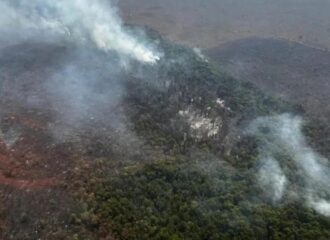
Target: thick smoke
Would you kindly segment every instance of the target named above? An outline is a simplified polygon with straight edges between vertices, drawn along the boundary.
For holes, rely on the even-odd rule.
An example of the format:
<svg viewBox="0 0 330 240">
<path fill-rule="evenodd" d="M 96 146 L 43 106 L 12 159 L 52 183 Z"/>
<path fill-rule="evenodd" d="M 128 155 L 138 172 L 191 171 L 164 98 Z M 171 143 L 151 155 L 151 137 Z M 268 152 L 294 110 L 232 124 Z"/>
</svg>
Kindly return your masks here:
<svg viewBox="0 0 330 240">
<path fill-rule="evenodd" d="M 260 184 L 267 193 L 272 195 L 272 200 L 280 200 L 289 186 L 290 182 L 286 183 L 288 178 L 284 173 L 288 175 L 292 174 L 292 167 L 288 161 L 292 161 L 297 169 L 298 179 L 302 179 L 301 188 L 297 194 L 300 194 L 301 198 L 305 200 L 307 204 L 320 214 L 330 216 L 330 200 L 329 202 L 330 190 L 329 186 L 330 180 L 330 169 L 328 165 L 328 160 L 316 153 L 308 144 L 302 130 L 303 122 L 301 118 L 297 116 L 293 116 L 289 114 L 284 114 L 276 116 L 259 118 L 253 121 L 249 128 L 248 132 L 253 135 L 257 136 L 261 142 L 259 152 L 259 159 L 261 166 L 258 178 Z M 291 186 L 297 184 L 296 182 L 291 182 Z"/>
<path fill-rule="evenodd" d="M 144 40 L 136 38 L 125 29 L 122 22 L 118 16 L 115 8 L 109 4 L 98 0 L 94 1 L 82 0 L 31 0 L 2 0 L 0 3 L 1 16 L 0 17 L 0 28 L 10 30 L 15 29 L 21 32 L 30 30 L 33 31 L 38 30 L 50 32 L 55 35 L 59 35 L 64 38 L 78 43 L 88 43 L 92 42 L 98 48 L 106 52 L 114 51 L 121 55 L 127 56 L 144 63 L 155 64 L 161 56 L 153 50 L 153 47 Z"/>
<path fill-rule="evenodd" d="M 136 28 L 125 27 L 118 15 L 115 8 L 108 2 L 100 0 L 93 1 L 83 0 L 0 0 L 0 55 L 0 59 L 3 63 L 0 69 L 1 86 L 0 91 L 1 101 L 10 103 L 9 109 L 0 109 L 4 116 L 14 112 L 25 114 L 25 111 L 36 111 L 41 119 L 47 121 L 47 131 L 59 142 L 65 141 L 82 142 L 87 146 L 94 144 L 96 138 L 103 144 L 96 149 L 108 150 L 112 153 L 124 152 L 121 149 L 131 149 L 124 154 L 137 154 L 140 150 L 140 145 L 143 141 L 136 136 L 132 130 L 131 123 L 127 115 L 123 100 L 127 93 L 126 84 L 130 79 L 131 73 L 123 68 L 123 64 L 130 60 L 137 61 L 131 66 L 154 68 L 149 66 L 157 63 L 160 55 L 156 50 L 156 45 L 146 38 L 146 34 Z"/>
<path fill-rule="evenodd" d="M 308 204 L 313 208 L 319 213 L 326 216 L 330 217 L 330 202 L 323 199 L 316 199 L 316 200 L 311 197 L 309 198 Z"/>
</svg>

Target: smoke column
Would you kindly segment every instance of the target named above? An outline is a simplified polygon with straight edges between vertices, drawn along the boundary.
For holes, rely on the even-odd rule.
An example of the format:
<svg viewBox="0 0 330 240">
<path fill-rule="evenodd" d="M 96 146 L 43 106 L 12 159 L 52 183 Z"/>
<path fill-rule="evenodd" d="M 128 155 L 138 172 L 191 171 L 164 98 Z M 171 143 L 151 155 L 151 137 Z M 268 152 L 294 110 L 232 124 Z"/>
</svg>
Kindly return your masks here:
<svg viewBox="0 0 330 240">
<path fill-rule="evenodd" d="M 269 194 L 269 196 L 272 200 L 273 203 L 275 203 L 281 199 L 284 193 L 287 181 L 286 177 L 279 165 L 279 163 L 271 157 L 268 157 L 261 160 L 261 164 L 262 164 L 258 172 L 258 180 L 260 183 L 262 188 L 265 192 Z"/>
<path fill-rule="evenodd" d="M 301 118 L 297 116 L 293 116 L 289 114 L 284 114 L 276 116 L 258 118 L 252 122 L 248 130 L 248 133 L 258 137 L 261 142 L 259 149 L 259 160 L 262 166 L 259 171 L 259 175 L 258 180 L 263 189 L 272 195 L 273 199 L 280 200 L 285 190 L 285 176 L 281 169 L 279 162 L 287 169 L 291 169 L 285 164 L 289 164 L 278 156 L 287 156 L 294 162 L 298 169 L 298 173 L 303 181 L 303 190 L 299 193 L 301 198 L 305 200 L 307 204 L 319 213 L 330 217 L 330 186 L 330 174 L 329 161 L 314 151 L 308 144 L 302 131 L 303 122 Z M 263 157 L 268 155 L 268 159 Z"/>
<path fill-rule="evenodd" d="M 114 7 L 108 3 L 98 0 L 90 1 L 86 0 L 0 0 L 0 9 L 2 13 L 0 17 L 0 25 L 1 29 L 27 29 L 44 30 L 59 34 L 70 40 L 77 42 L 92 42 L 96 47 L 105 52 L 114 51 L 121 55 L 125 55 L 144 63 L 155 64 L 160 58 L 160 54 L 153 50 L 152 46 L 141 39 L 136 38 L 126 30 Z"/>
</svg>

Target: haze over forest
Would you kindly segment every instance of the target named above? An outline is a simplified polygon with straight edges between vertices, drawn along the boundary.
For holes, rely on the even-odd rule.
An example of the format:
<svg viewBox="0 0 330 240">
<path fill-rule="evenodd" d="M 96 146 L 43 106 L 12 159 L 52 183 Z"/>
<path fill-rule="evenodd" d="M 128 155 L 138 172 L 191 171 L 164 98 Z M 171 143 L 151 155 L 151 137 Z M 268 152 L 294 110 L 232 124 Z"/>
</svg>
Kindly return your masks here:
<svg viewBox="0 0 330 240">
<path fill-rule="evenodd" d="M 203 1 L 199 0 L 142 0 L 138 1 L 130 0 L 119 0 L 118 4 L 126 22 L 148 26 L 159 31 L 169 39 L 182 44 L 203 49 L 206 55 L 218 63 L 220 67 L 241 80 L 251 82 L 270 93 L 283 98 L 303 105 L 309 114 L 330 120 L 329 96 L 330 88 L 329 78 L 330 60 L 330 53 L 322 50 L 330 50 L 330 1 L 326 0 L 279 0 L 275 1 L 269 0 L 207 0 Z"/>
<path fill-rule="evenodd" d="M 0 240 L 36 239 L 59 240 L 236 240 L 330 239 L 330 51 L 330 0 L 47 0 L 0 0 Z"/>
<path fill-rule="evenodd" d="M 300 42 L 317 47 L 330 49 L 330 1 L 326 0 L 255 0 L 155 0 L 117 0 L 125 21 L 136 24 L 147 25 L 159 31 L 165 36 L 173 40 L 188 44 L 194 47 L 206 48 L 215 47 L 222 43 L 242 38 L 254 36 L 269 38 L 283 38 Z"/>
</svg>

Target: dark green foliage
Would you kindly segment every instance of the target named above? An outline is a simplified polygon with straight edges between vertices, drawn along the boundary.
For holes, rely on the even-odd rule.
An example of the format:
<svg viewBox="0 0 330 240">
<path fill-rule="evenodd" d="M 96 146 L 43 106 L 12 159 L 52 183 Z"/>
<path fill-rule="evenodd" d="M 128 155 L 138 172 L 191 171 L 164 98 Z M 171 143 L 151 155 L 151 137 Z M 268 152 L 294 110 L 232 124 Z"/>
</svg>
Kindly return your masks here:
<svg viewBox="0 0 330 240">
<path fill-rule="evenodd" d="M 249 83 L 242 83 L 219 71 L 210 64 L 200 60 L 191 50 L 162 41 L 161 45 L 165 55 L 157 69 L 139 65 L 125 83 L 127 94 L 124 99 L 124 108 L 133 125 L 133 130 L 152 147 L 163 149 L 163 158 L 168 160 L 145 165 L 142 161 L 130 167 L 121 166 L 116 174 L 111 171 L 107 174 L 103 172 L 101 177 L 97 183 L 87 180 L 86 193 L 82 198 L 85 207 L 72 221 L 77 225 L 82 225 L 94 233 L 95 239 L 111 235 L 116 239 L 133 240 L 179 240 L 184 239 L 201 240 L 230 239 L 330 239 L 330 220 L 319 215 L 304 206 L 302 202 L 285 200 L 281 205 L 275 206 L 262 199 L 262 194 L 256 183 L 255 175 L 258 150 L 258 139 L 250 137 L 236 137 L 245 124 L 256 117 L 287 112 L 300 112 L 298 107 L 264 94 Z M 191 136 L 184 136 L 189 128 L 177 119 L 178 111 L 193 107 L 205 115 L 220 116 L 223 121 L 223 128 L 219 136 L 198 141 Z M 320 128 L 311 124 L 306 130 L 309 137 L 315 139 Z M 215 103 L 216 98 L 224 99 L 227 109 L 218 109 Z M 289 178 L 294 181 L 301 181 L 291 174 Z M 143 78 L 139 78 L 135 73 L 140 71 Z M 291 161 L 284 155 L 281 161 Z M 211 114 L 205 110 L 211 108 Z M 229 142 L 226 147 L 225 140 Z"/>
<path fill-rule="evenodd" d="M 217 70 L 210 64 L 199 59 L 195 53 L 189 49 L 161 41 L 165 55 L 159 63 L 156 69 L 147 67 L 139 67 L 132 71 L 132 75 L 126 82 L 127 94 L 125 100 L 126 113 L 134 124 L 134 130 L 153 146 L 162 146 L 166 152 L 179 153 L 187 153 L 191 147 L 209 148 L 215 155 L 222 151 L 221 147 L 223 140 L 229 129 L 229 125 L 236 121 L 235 126 L 257 117 L 272 114 L 296 111 L 296 107 L 276 98 L 264 94 L 249 83 L 243 83 Z M 177 120 L 179 111 L 188 109 L 193 108 L 205 115 L 220 116 L 223 121 L 222 134 L 204 141 L 199 141 L 188 135 L 187 139 L 184 139 L 184 133 L 188 132 L 188 127 Z M 217 107 L 216 99 L 224 100 L 226 108 Z M 141 78 L 137 78 L 135 72 L 141 72 Z"/>
<path fill-rule="evenodd" d="M 175 162 L 162 162 L 146 166 L 142 169 L 134 171 L 128 170 L 117 176 L 113 176 L 109 180 L 101 182 L 96 188 L 95 197 L 89 202 L 89 206 L 92 210 L 91 216 L 98 216 L 97 225 L 89 224 L 90 227 L 97 226 L 104 229 L 111 229 L 112 234 L 119 239 L 197 239 L 308 239 L 312 238 L 321 239 L 328 239 L 330 235 L 330 220 L 320 216 L 310 210 L 302 207 L 300 203 L 292 203 L 276 207 L 262 203 L 254 198 L 253 186 L 247 179 L 251 178 L 248 173 L 232 171 L 226 167 L 210 161 L 206 164 L 216 164 L 213 174 L 208 174 L 201 169 L 201 163 L 194 164 L 189 161 L 181 161 Z"/>
</svg>

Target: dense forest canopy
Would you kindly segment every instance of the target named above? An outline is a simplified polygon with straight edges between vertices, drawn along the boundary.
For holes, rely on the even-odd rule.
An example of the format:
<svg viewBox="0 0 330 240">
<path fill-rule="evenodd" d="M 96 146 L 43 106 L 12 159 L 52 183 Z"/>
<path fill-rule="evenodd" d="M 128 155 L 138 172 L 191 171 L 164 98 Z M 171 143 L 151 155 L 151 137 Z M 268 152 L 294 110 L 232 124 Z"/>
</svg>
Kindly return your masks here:
<svg viewBox="0 0 330 240">
<path fill-rule="evenodd" d="M 0 20 L 0 80 L 0 239 L 106 239 L 110 240 L 261 239 L 330 239 L 330 148 L 329 141 L 330 129 L 326 120 L 315 117 L 296 101 L 292 102 L 260 89 L 250 81 L 244 81 L 244 72 L 240 72 L 239 79 L 229 74 L 224 65 L 227 61 L 214 61 L 203 55 L 203 51 L 174 43 L 162 37 L 158 32 L 146 27 L 124 24 L 113 5 L 104 1 L 64 0 L 54 1 L 0 0 L 0 10 L 6 10 Z M 227 51 L 218 51 L 222 57 Z"/>
</svg>

